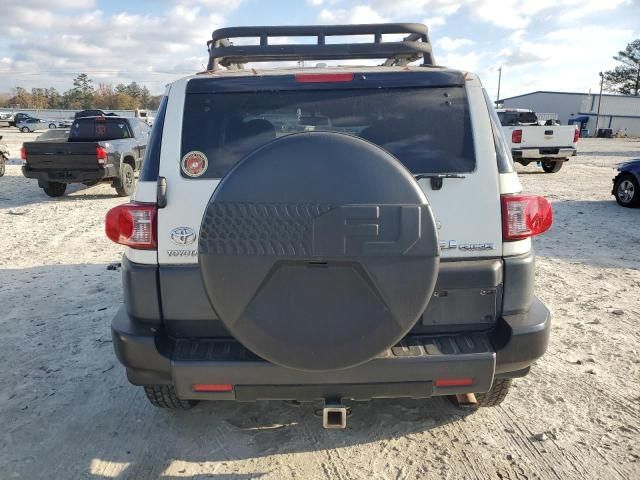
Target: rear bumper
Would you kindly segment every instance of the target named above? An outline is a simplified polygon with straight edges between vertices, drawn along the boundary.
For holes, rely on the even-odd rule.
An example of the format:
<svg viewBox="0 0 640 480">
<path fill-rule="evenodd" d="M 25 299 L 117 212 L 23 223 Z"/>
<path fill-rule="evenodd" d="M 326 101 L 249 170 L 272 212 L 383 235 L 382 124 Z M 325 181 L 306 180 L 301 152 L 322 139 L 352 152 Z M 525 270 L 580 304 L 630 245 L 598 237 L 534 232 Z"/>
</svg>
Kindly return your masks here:
<svg viewBox="0 0 640 480">
<path fill-rule="evenodd" d="M 93 170 L 36 170 L 32 169 L 28 166 L 22 166 L 22 173 L 27 178 L 37 179 L 40 184 L 48 182 L 71 183 L 79 183 L 88 181 L 108 179 L 117 176 L 117 168 L 113 165 L 107 165 L 106 167 Z"/>
<path fill-rule="evenodd" d="M 553 148 L 545 147 L 533 147 L 531 148 L 518 148 L 512 149 L 512 155 L 515 161 L 532 159 L 567 159 L 570 157 L 578 155 L 575 147 L 557 147 Z"/>
<path fill-rule="evenodd" d="M 495 377 L 511 377 L 526 374 L 530 365 L 546 351 L 550 330 L 550 315 L 548 309 L 536 298 L 527 313 L 504 316 L 490 332 L 447 335 L 419 335 L 408 337 L 396 346 L 370 361 L 352 368 L 323 372 L 294 370 L 269 363 L 257 357 L 232 339 L 172 339 L 162 334 L 156 327 L 133 320 L 123 306 L 112 321 L 113 344 L 117 357 L 126 368 L 130 382 L 137 385 L 154 384 L 173 384 L 180 397 L 186 399 L 237 400 L 280 399 L 307 400 L 329 398 L 343 398 L 364 399 L 384 397 L 423 397 L 488 391 Z M 232 392 L 194 392 L 192 386 L 196 384 L 230 384 L 234 387 Z M 471 379 L 471 384 L 464 386 L 439 386 L 435 381 L 448 379 Z"/>
</svg>

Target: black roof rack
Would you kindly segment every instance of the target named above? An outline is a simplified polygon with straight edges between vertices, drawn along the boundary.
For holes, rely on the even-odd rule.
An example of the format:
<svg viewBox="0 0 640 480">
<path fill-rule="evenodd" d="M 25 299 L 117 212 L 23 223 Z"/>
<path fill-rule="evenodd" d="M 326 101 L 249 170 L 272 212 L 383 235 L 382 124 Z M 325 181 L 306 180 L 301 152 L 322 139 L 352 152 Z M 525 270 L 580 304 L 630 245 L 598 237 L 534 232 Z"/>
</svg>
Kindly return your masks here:
<svg viewBox="0 0 640 480">
<path fill-rule="evenodd" d="M 387 58 L 385 66 L 402 66 L 423 57 L 423 65 L 435 65 L 428 36 L 428 30 L 425 25 L 416 23 L 384 23 L 380 24 L 296 26 L 266 26 L 222 28 L 214 31 L 211 40 L 207 42 L 209 53 L 208 71 L 218 70 L 220 66 L 231 68 L 241 68 L 244 63 L 252 62 L 363 59 Z M 373 43 L 350 43 L 326 44 L 326 36 L 350 36 L 352 35 L 373 35 Z M 316 44 L 269 44 L 269 37 L 316 37 Z M 234 45 L 231 40 L 235 38 L 259 38 L 259 45 Z M 382 42 L 382 34 L 408 34 L 402 41 L 390 42 Z"/>
</svg>

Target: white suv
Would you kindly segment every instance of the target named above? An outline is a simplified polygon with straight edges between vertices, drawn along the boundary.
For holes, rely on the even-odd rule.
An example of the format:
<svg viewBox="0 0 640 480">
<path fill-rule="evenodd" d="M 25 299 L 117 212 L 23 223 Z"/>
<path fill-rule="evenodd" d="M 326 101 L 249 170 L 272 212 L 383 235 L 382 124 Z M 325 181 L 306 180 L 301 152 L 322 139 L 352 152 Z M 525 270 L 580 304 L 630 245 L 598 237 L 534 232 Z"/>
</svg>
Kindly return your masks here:
<svg viewBox="0 0 640 480">
<path fill-rule="evenodd" d="M 513 377 L 523 376 L 546 349 L 550 328 L 549 310 L 533 295 L 535 262 L 530 239 L 551 226 L 551 205 L 542 197 L 523 195 L 496 113 L 475 74 L 434 66 L 425 26 L 417 24 L 228 28 L 213 32 L 208 71 L 171 83 L 156 117 L 141 175 L 131 203 L 111 209 L 105 222 L 108 237 L 128 247 L 123 258 L 124 304 L 112 322 L 114 348 L 132 384 L 143 386 L 154 406 L 186 409 L 199 400 L 239 400 L 280 399 L 325 402 L 324 426 L 340 429 L 346 422 L 344 401 L 388 397 L 465 396 L 475 407 L 500 404 Z M 245 62 L 389 57 L 382 66 L 269 69 L 240 68 Z M 271 36 L 315 36 L 318 44 L 268 45 Z M 324 42 L 332 35 L 371 35 L 373 42 L 344 45 Z M 234 46 L 227 38 L 258 37 L 260 45 Z M 404 41 L 382 42 L 383 34 L 407 34 Z M 423 65 L 408 65 L 421 56 Z"/>
</svg>

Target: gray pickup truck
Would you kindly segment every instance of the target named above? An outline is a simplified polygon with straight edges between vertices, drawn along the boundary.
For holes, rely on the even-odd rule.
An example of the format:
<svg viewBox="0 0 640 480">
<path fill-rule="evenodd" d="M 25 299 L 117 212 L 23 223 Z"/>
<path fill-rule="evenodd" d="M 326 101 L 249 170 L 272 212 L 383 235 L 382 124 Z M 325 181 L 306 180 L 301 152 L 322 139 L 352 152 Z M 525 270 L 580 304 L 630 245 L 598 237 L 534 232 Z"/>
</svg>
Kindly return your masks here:
<svg viewBox="0 0 640 480">
<path fill-rule="evenodd" d="M 133 118 L 99 116 L 80 118 L 75 120 L 72 124 L 67 142 L 25 142 L 22 151 L 22 158 L 25 163 L 22 169 L 24 177 L 37 179 L 39 187 L 50 197 L 59 197 L 65 193 L 68 183 L 81 183 L 91 186 L 104 181 L 110 182 L 120 196 L 129 196 L 133 192 L 135 184 L 135 173 L 141 166 L 150 130 L 144 122 Z"/>
</svg>

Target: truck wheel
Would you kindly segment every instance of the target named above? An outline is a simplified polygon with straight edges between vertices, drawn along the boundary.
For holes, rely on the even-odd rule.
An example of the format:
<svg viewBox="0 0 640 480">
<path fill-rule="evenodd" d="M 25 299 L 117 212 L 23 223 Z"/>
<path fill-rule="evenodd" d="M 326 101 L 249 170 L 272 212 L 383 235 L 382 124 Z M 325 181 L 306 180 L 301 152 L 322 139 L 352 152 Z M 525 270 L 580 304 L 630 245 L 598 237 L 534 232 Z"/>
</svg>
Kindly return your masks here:
<svg viewBox="0 0 640 480">
<path fill-rule="evenodd" d="M 19 130 L 23 133 L 29 133 L 29 128 L 27 127 L 23 127 Z"/>
<path fill-rule="evenodd" d="M 128 164 L 123 164 L 121 172 L 121 178 L 117 180 L 115 187 L 118 195 L 123 197 L 125 196 L 129 196 L 133 193 L 135 184 L 134 169 Z"/>
<path fill-rule="evenodd" d="M 510 379 L 496 379 L 493 383 L 492 388 L 487 392 L 475 394 L 477 402 L 476 407 L 493 407 L 501 404 L 508 394 L 512 380 Z"/>
<path fill-rule="evenodd" d="M 65 193 L 67 185 L 65 183 L 53 182 L 47 182 L 43 189 L 46 194 L 51 197 L 60 197 Z"/>
<path fill-rule="evenodd" d="M 542 163 L 542 167 L 545 173 L 556 173 L 562 168 L 564 161 L 543 161 Z"/>
<path fill-rule="evenodd" d="M 618 204 L 624 207 L 636 207 L 640 206 L 640 185 L 636 178 L 631 174 L 627 173 L 623 173 L 616 178 L 613 191 Z"/>
<path fill-rule="evenodd" d="M 165 385 L 146 385 L 144 389 L 146 396 L 153 406 L 160 408 L 174 409 L 189 410 L 199 402 L 196 400 L 183 400 L 178 397 L 173 386 Z"/>
</svg>

